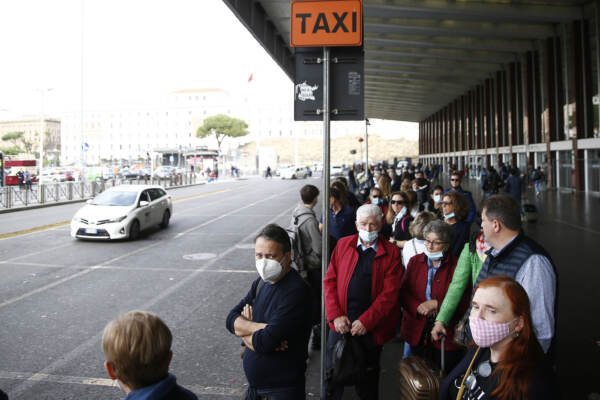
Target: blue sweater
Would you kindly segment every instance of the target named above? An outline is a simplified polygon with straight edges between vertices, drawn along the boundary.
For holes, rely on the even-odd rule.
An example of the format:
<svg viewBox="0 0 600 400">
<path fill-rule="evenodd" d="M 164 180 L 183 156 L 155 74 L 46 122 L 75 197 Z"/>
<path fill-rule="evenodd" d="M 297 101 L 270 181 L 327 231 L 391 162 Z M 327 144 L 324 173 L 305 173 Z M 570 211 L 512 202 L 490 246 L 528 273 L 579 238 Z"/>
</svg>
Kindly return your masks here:
<svg viewBox="0 0 600 400">
<path fill-rule="evenodd" d="M 304 386 L 308 344 L 311 328 L 311 297 L 310 288 L 295 270 L 290 270 L 283 279 L 274 284 L 265 281 L 255 299 L 255 292 L 261 277 L 254 281 L 248 294 L 232 309 L 227 318 L 226 323 L 227 329 L 234 334 L 234 322 L 240 316 L 244 306 L 250 303 L 253 307 L 253 321 L 267 324 L 267 327 L 254 333 L 252 343 L 255 351 L 248 349 L 244 352 L 243 363 L 245 373 L 250 387 L 261 389 L 283 387 Z M 285 339 L 288 343 L 288 348 L 284 351 L 275 351 Z"/>
<path fill-rule="evenodd" d="M 197 395 L 177 384 L 175 376 L 169 373 L 168 377 L 155 384 L 131 391 L 124 400 L 198 400 Z"/>
<path fill-rule="evenodd" d="M 357 233 L 355 221 L 356 221 L 356 215 L 355 211 L 351 206 L 344 204 L 341 210 L 338 214 L 334 214 L 330 207 L 329 210 L 329 219 L 330 223 L 329 228 L 329 234 L 337 240 L 343 237 L 351 235 Z"/>
</svg>

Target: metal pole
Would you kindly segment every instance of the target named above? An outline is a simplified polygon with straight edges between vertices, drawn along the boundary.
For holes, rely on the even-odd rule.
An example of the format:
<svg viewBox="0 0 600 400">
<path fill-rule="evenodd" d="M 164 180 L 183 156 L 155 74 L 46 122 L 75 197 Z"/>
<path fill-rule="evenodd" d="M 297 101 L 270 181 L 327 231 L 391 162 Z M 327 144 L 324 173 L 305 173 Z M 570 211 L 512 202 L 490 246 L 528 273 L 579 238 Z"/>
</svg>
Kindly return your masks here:
<svg viewBox="0 0 600 400">
<path fill-rule="evenodd" d="M 369 172 L 368 151 L 368 127 L 370 124 L 368 118 L 365 118 L 365 173 L 368 180 L 369 176 Z M 367 186 L 370 187 L 370 184 Z"/>
<path fill-rule="evenodd" d="M 330 168 L 330 93 L 329 89 L 330 69 L 330 48 L 324 46 L 323 51 L 323 89 L 324 87 L 323 97 L 323 186 L 322 207 L 323 211 L 322 250 L 322 282 L 324 281 L 329 259 L 329 200 Z M 327 333 L 327 327 L 325 313 L 325 296 L 323 284 L 322 283 L 321 300 L 321 349 L 320 370 L 321 398 L 324 398 L 325 394 L 323 390 L 325 379 L 325 368 Z"/>
</svg>

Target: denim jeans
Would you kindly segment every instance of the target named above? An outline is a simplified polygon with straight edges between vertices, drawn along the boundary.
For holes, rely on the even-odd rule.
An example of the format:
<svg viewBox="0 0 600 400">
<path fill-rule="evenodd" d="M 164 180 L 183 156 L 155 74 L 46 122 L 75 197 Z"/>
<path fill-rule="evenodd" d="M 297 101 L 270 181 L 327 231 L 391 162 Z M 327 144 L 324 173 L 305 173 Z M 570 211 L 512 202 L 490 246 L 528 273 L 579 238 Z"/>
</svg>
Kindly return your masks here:
<svg viewBox="0 0 600 400">
<path fill-rule="evenodd" d="M 249 387 L 246 394 L 246 400 L 304 400 L 306 396 L 305 391 L 304 385 L 300 386 L 277 388 L 264 389 L 252 388 Z"/>
</svg>

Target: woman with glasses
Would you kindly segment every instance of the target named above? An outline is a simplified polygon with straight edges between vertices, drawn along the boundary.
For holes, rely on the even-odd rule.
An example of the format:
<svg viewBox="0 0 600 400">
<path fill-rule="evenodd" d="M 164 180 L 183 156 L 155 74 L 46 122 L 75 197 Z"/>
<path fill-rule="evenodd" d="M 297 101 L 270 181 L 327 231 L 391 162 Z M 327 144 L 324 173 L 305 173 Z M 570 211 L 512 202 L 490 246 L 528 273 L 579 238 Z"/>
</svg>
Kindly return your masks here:
<svg viewBox="0 0 600 400">
<path fill-rule="evenodd" d="M 389 238 L 390 242 L 401 248 L 403 248 L 406 241 L 411 239 L 411 235 L 409 231 L 410 224 L 413 220 L 408 208 L 409 199 L 406 193 L 402 192 L 396 192 L 392 193 L 387 212 L 385 216 L 385 223 L 382 229 L 382 234 Z"/>
<path fill-rule="evenodd" d="M 409 233 L 411 234 L 412 238 L 406 242 L 403 248 L 402 253 L 403 264 L 405 269 L 412 257 L 425 251 L 425 239 L 423 233 L 425 226 L 432 221 L 438 220 L 437 216 L 431 212 L 423 211 L 417 215 L 417 216 L 411 223 L 409 227 Z"/>
<path fill-rule="evenodd" d="M 402 283 L 400 293 L 400 301 L 404 310 L 401 328 L 401 336 L 410 347 L 410 353 L 424 357 L 428 355 L 437 365 L 441 365 L 441 342 L 432 342 L 429 335 L 433 322 L 441 304 L 445 297 L 457 264 L 457 257 L 449 251 L 453 238 L 453 229 L 447 224 L 436 220 L 427 224 L 422 232 L 425 238 L 425 252 L 412 257 L 409 262 Z M 463 353 L 462 348 L 452 343 L 454 329 L 451 325 L 448 330 L 448 338 L 445 342 L 445 371 L 450 371 L 461 360 Z M 462 303 L 465 311 L 468 304 L 468 296 Z"/>
<path fill-rule="evenodd" d="M 462 360 L 443 382 L 440 392 L 440 400 L 486 399 L 511 400 L 553 400 L 561 397 L 556 382 L 556 377 L 543 352 L 536 338 L 531 318 L 530 304 L 528 296 L 523 287 L 512 278 L 505 276 L 494 276 L 479 283 L 473 296 L 470 323 L 474 343 Z"/>
<path fill-rule="evenodd" d="M 443 195 L 441 205 L 444 221 L 451 226 L 454 232 L 454 242 L 451 249 L 452 253 L 458 257 L 469 239 L 470 231 L 470 224 L 466 221 L 469 211 L 470 204 L 465 196 L 457 192 L 448 192 Z"/>
</svg>

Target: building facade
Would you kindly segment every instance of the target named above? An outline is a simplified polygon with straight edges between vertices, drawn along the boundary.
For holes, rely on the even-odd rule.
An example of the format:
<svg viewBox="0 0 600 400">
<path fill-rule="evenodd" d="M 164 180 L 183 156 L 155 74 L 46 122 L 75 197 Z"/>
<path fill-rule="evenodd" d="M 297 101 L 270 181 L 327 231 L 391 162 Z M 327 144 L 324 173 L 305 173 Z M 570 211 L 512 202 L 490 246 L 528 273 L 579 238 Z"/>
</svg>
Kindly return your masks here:
<svg viewBox="0 0 600 400">
<path fill-rule="evenodd" d="M 584 16 L 581 20 L 556 26 L 556 35 L 536 42 L 536 49 L 519 55 L 510 63 L 419 123 L 419 148 L 421 161 L 426 163 L 454 164 L 460 168 L 496 166 L 501 162 L 523 169 L 540 166 L 545 169 L 548 185 L 553 187 L 600 192 L 600 140 L 599 119 L 600 103 L 599 92 L 600 70 L 600 16 L 599 7 L 595 7 L 595 12 Z"/>
<path fill-rule="evenodd" d="M 0 121 L 0 138 L 6 134 L 20 132 L 24 133 L 22 139 L 17 141 L 16 146 L 20 148 L 24 152 L 17 157 L 22 158 L 37 158 L 34 153 L 39 153 L 39 147 L 40 143 L 39 134 L 43 129 L 46 133 L 44 139 L 44 153 L 46 158 L 50 161 L 59 159 L 61 150 L 61 121 L 57 119 L 43 118 L 45 119 L 23 118 L 14 120 Z M 0 141 L 0 149 L 8 149 L 16 144 L 11 141 Z"/>
</svg>

